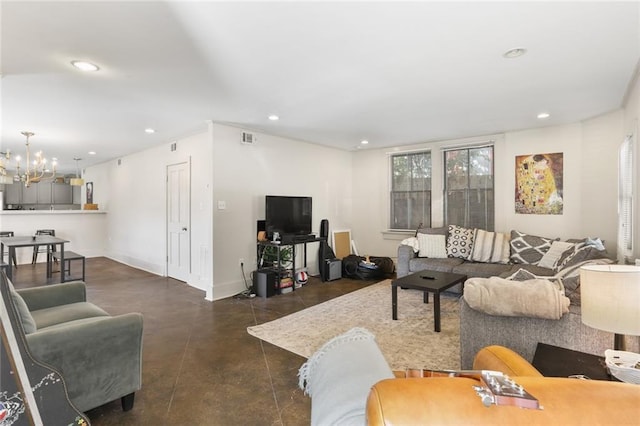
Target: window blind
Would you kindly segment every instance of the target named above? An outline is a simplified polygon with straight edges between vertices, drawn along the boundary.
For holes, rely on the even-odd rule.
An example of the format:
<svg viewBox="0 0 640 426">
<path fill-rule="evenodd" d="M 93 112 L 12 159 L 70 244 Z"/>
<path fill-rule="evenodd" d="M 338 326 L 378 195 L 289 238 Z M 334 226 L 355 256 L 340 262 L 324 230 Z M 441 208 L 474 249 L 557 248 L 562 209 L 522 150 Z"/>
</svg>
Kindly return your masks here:
<svg viewBox="0 0 640 426">
<path fill-rule="evenodd" d="M 617 242 L 618 260 L 622 263 L 630 263 L 633 253 L 633 167 L 633 136 L 629 135 L 625 139 L 622 144 L 619 151 L 619 167 L 618 200 L 618 244 Z"/>
</svg>

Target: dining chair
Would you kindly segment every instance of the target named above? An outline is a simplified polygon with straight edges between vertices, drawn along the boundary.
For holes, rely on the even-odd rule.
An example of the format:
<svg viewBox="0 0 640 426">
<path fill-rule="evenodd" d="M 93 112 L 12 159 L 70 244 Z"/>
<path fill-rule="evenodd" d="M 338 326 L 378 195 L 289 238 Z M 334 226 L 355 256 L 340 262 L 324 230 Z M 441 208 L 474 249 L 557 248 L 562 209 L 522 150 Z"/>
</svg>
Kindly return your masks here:
<svg viewBox="0 0 640 426">
<path fill-rule="evenodd" d="M 32 264 L 37 263 L 37 258 L 39 253 L 46 253 L 47 249 L 47 244 L 42 246 L 34 246 L 32 258 Z M 44 235 L 55 236 L 55 230 L 51 229 L 41 229 L 36 231 L 35 235 Z M 52 244 L 52 251 L 55 252 L 56 250 L 56 246 Z M 55 264 L 59 261 L 55 260 Z"/>
<path fill-rule="evenodd" d="M 15 232 L 11 231 L 0 231 L 0 237 L 13 237 Z M 12 260 L 15 268 L 18 269 L 17 264 L 15 250 L 12 257 L 12 259 L 11 258 L 8 263 L 10 264 Z M 8 248 L 7 251 L 3 252 L 1 255 L 1 259 L 4 259 L 4 256 L 6 252 L 8 256 Z"/>
</svg>

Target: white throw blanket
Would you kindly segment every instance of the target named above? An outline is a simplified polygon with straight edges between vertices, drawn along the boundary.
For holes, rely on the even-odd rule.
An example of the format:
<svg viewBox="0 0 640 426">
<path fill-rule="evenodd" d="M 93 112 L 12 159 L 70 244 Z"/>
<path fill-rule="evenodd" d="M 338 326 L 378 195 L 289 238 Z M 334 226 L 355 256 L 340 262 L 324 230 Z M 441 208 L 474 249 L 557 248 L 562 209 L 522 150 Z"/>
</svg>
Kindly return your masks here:
<svg viewBox="0 0 640 426">
<path fill-rule="evenodd" d="M 564 313 L 568 312 L 570 301 L 564 294 L 564 289 L 560 281 L 556 282 L 544 279 L 534 279 L 523 281 L 513 281 L 497 277 L 489 278 L 472 278 L 466 281 L 464 287 L 464 297 L 469 306 L 475 309 L 491 315 L 502 316 L 513 316 L 532 317 L 550 319 L 560 319 Z"/>
</svg>

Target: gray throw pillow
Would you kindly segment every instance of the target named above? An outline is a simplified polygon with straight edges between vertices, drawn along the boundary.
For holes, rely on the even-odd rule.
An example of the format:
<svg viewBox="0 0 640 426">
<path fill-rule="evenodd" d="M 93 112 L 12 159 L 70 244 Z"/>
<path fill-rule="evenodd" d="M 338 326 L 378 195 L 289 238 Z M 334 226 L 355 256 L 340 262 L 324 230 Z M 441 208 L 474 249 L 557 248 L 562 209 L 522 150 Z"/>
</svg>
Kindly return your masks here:
<svg viewBox="0 0 640 426">
<path fill-rule="evenodd" d="M 9 287 L 10 293 L 15 307 L 23 327 L 25 334 L 29 334 L 34 333 L 37 329 L 35 322 L 24 300 L 17 291 L 16 291 L 11 282 L 7 280 Z"/>
</svg>

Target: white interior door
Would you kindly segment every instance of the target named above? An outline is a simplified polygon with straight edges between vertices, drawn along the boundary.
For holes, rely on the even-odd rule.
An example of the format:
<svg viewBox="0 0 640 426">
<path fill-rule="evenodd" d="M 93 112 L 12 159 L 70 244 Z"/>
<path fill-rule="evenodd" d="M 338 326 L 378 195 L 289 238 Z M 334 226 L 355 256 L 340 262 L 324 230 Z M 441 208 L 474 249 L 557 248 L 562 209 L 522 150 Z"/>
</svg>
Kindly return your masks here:
<svg viewBox="0 0 640 426">
<path fill-rule="evenodd" d="M 186 282 L 189 276 L 190 269 L 190 171 L 189 162 L 167 166 L 167 276 Z"/>
</svg>

